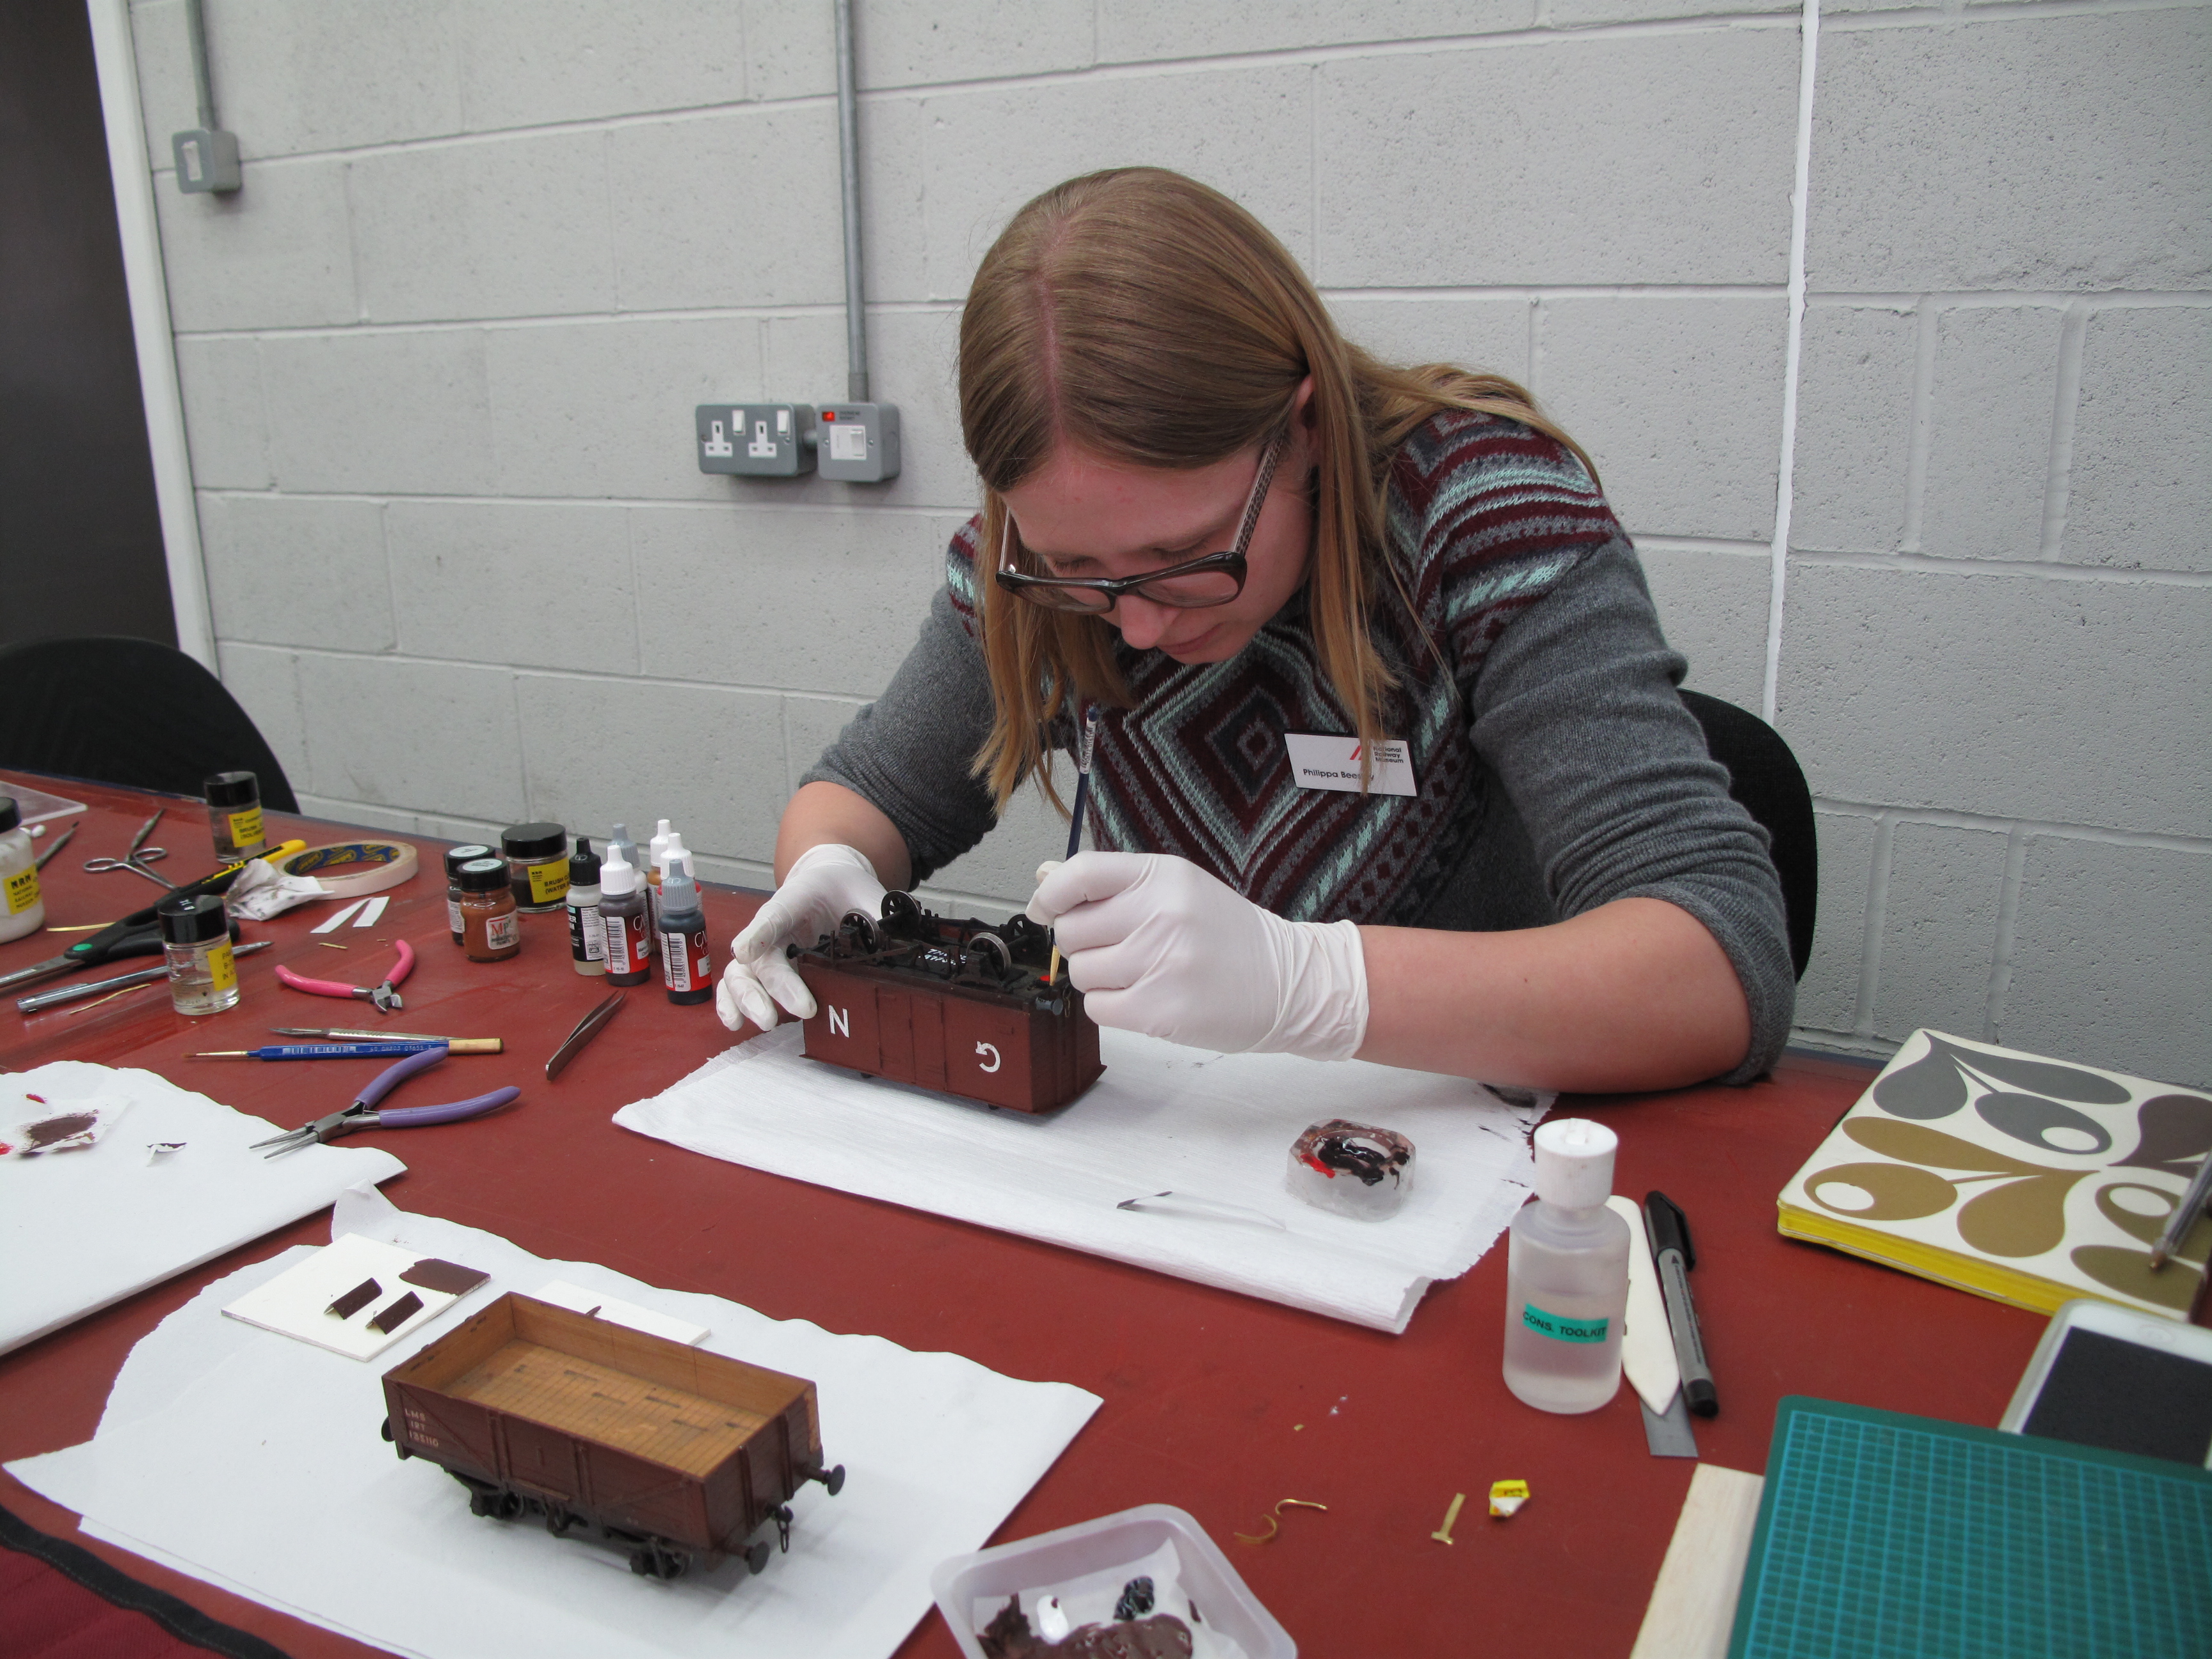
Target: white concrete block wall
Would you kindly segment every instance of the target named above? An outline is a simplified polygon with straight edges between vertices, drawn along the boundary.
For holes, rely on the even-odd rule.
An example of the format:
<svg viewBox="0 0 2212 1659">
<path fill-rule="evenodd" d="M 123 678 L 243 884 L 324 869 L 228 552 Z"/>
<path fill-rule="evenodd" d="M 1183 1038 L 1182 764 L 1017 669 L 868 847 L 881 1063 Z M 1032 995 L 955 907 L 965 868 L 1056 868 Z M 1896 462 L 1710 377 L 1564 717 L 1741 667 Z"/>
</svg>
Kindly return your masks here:
<svg viewBox="0 0 2212 1659">
<path fill-rule="evenodd" d="M 1023 198 L 1079 170 L 1145 161 L 1192 171 L 1249 204 L 1311 270 L 1351 336 L 1397 361 L 1457 360 L 1522 378 L 1594 452 L 1697 686 L 1778 716 L 1819 797 L 1822 915 L 1799 1012 L 1808 1039 L 1875 1051 L 1926 1023 L 2199 1084 L 2212 1081 L 2212 8 L 2125 0 L 1826 3 L 1818 31 L 1796 356 L 1790 302 L 1803 20 L 1775 0 L 1315 0 L 1232 9 L 1137 0 L 856 0 L 874 381 L 905 413 L 906 472 L 888 488 L 726 480 L 695 470 L 690 410 L 704 400 L 842 397 L 845 380 L 829 0 L 207 0 L 219 109 L 246 159 L 239 197 L 182 197 L 168 175 L 168 136 L 192 118 L 180 0 L 135 0 L 141 80 L 222 666 L 314 811 L 471 838 L 528 815 L 592 831 L 676 817 L 714 876 L 763 884 L 778 812 L 798 778 L 905 652 L 976 484 L 959 446 L 951 374 L 958 306 L 980 253 Z M 935 890 L 981 907 L 1012 905 L 1062 831 L 1030 799 Z"/>
</svg>

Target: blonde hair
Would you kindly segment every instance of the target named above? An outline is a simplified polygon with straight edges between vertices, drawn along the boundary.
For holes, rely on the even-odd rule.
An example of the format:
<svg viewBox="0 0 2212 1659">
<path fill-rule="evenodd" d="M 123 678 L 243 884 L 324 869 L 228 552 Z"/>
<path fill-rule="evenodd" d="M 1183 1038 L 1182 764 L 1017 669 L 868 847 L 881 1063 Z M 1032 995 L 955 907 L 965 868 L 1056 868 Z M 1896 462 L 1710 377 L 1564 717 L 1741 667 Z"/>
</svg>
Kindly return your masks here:
<svg viewBox="0 0 2212 1659">
<path fill-rule="evenodd" d="M 1381 737 L 1381 700 L 1395 682 L 1370 640 L 1367 617 L 1385 573 L 1413 610 L 1385 542 L 1383 501 L 1389 464 L 1398 447 L 1421 422 L 1445 409 L 1490 414 L 1520 422 L 1566 445 L 1596 477 L 1587 455 L 1511 380 L 1435 363 L 1406 369 L 1386 365 L 1342 338 L 1311 282 L 1276 239 L 1242 206 L 1206 185 L 1162 168 L 1123 168 L 1087 174 L 1057 185 L 1021 208 L 982 260 L 963 312 L 958 384 L 964 444 L 984 483 L 981 544 L 975 574 L 978 624 L 994 690 L 994 723 L 973 765 L 1000 806 L 1033 773 L 1055 803 L 1043 744 L 1048 723 L 1083 702 L 1127 708 L 1133 700 L 1113 659 L 1116 629 L 1100 617 L 1045 610 L 999 587 L 993 574 L 1016 544 L 1004 496 L 1066 445 L 1125 465 L 1178 471 L 1208 465 L 1259 444 L 1286 423 L 1299 386 L 1312 376 L 1314 556 L 1309 577 L 1310 613 L 1322 671 L 1364 740 Z"/>
</svg>

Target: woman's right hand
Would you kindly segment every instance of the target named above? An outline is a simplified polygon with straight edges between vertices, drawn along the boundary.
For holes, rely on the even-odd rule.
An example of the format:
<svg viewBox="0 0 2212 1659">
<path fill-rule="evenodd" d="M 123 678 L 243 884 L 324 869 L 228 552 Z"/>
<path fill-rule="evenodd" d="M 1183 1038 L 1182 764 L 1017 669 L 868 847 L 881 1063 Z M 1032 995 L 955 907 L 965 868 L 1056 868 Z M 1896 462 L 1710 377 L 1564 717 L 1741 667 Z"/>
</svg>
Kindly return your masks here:
<svg viewBox="0 0 2212 1659">
<path fill-rule="evenodd" d="M 726 1028 L 736 1031 L 746 1019 L 764 1031 L 778 1024 L 778 1008 L 799 1019 L 814 1016 L 816 1001 L 784 954 L 787 944 L 810 944 L 835 928 L 847 913 L 859 909 L 872 918 L 878 915 L 886 890 L 869 857 L 851 846 L 824 842 L 808 848 L 789 867 L 781 885 L 733 942 L 732 958 L 716 988 L 716 1013 Z"/>
</svg>

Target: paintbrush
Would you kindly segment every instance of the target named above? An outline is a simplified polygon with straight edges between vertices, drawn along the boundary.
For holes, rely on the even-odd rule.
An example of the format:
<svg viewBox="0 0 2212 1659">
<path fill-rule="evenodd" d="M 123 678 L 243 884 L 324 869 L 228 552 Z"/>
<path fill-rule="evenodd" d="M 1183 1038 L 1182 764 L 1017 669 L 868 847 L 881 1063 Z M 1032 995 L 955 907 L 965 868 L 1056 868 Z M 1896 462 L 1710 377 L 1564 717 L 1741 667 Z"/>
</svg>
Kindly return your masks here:
<svg viewBox="0 0 2212 1659">
<path fill-rule="evenodd" d="M 1078 780 L 1065 859 L 1073 860 L 1079 853 L 1091 781 L 1094 747 L 1099 714 L 1095 704 L 1085 713 L 1079 729 L 1076 757 Z M 1043 982 L 1050 984 L 1056 982 L 1061 954 L 1055 940 L 1051 953 L 1048 971 Z"/>
</svg>

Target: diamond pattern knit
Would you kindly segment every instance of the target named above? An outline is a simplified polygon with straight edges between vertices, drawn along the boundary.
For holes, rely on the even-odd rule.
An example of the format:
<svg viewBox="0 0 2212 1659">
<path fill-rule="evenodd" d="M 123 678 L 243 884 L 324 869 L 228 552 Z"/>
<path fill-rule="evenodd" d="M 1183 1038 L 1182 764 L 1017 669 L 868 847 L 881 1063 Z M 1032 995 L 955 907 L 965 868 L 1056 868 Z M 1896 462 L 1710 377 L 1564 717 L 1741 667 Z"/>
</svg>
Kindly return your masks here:
<svg viewBox="0 0 2212 1659">
<path fill-rule="evenodd" d="M 1456 412 L 1434 416 L 1401 445 L 1389 477 L 1386 532 L 1420 626 L 1387 582 L 1370 608 L 1370 636 L 1398 684 L 1383 703 L 1384 735 L 1407 740 L 1420 793 L 1414 797 L 1303 789 L 1296 783 L 1285 733 L 1346 734 L 1348 754 L 1355 725 L 1322 673 L 1303 591 L 1231 661 L 1185 665 L 1159 652 L 1115 648 L 1136 707 L 1102 713 L 1091 797 L 1092 839 L 1100 848 L 1172 854 L 1188 859 L 1263 907 L 1291 919 L 1415 926 L 1465 858 L 1482 817 L 1481 771 L 1468 738 L 1466 710 L 1487 650 L 1510 619 L 1547 594 L 1576 562 L 1621 533 L 1591 477 L 1565 447 L 1512 421 Z M 948 557 L 949 598 L 963 628 L 975 633 L 976 523 L 956 538 Z M 1440 670 L 1423 630 L 1449 665 Z"/>
</svg>

